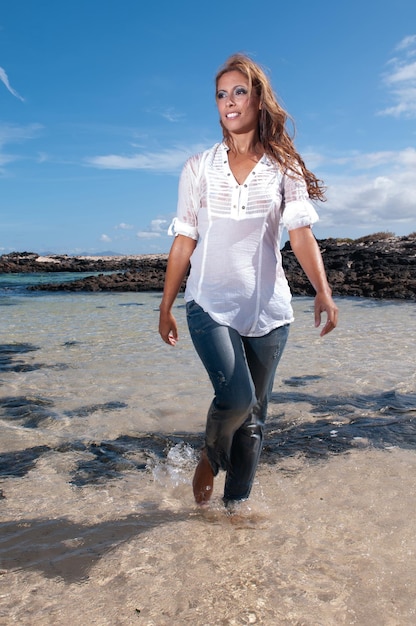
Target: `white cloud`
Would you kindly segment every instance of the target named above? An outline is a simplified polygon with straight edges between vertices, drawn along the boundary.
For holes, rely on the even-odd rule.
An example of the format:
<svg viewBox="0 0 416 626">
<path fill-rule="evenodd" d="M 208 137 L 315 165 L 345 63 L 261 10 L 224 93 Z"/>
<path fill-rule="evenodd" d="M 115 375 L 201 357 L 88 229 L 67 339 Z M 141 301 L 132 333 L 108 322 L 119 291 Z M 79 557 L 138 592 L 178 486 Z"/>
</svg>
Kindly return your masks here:
<svg viewBox="0 0 416 626">
<path fill-rule="evenodd" d="M 5 86 L 11 94 L 17 98 L 22 101 L 24 101 L 24 99 L 17 91 L 12 88 L 9 82 L 9 80 L 5 70 L 1 67 L 0 68 L 0 80 Z"/>
<path fill-rule="evenodd" d="M 108 235 L 104 234 L 102 234 L 99 239 L 100 239 L 101 242 L 110 243 L 112 240 Z"/>
<path fill-rule="evenodd" d="M 416 59 L 416 35 L 411 35 L 404 38 L 396 47 L 396 55 L 388 63 L 388 69 L 383 78 L 385 84 L 389 90 L 391 96 L 395 104 L 381 111 L 380 115 L 390 115 L 396 117 L 401 117 L 412 118 L 416 117 Z"/>
<path fill-rule="evenodd" d="M 183 114 L 175 112 L 174 110 L 170 109 L 169 109 L 161 113 L 163 118 L 171 122 L 176 122 L 183 118 L 184 116 Z"/>
<path fill-rule="evenodd" d="M 20 155 L 4 151 L 5 146 L 23 142 L 35 138 L 43 127 L 38 124 L 31 124 L 26 126 L 22 126 L 11 124 L 0 124 L 0 176 L 6 176 L 6 169 L 4 166 L 12 162 L 17 161 L 22 158 Z"/>
<path fill-rule="evenodd" d="M 145 152 L 128 156 L 122 155 L 108 155 L 92 157 L 86 159 L 86 163 L 90 166 L 102 169 L 129 170 L 141 170 L 170 173 L 176 173 L 181 169 L 185 161 L 193 154 L 206 148 L 208 146 L 197 145 L 186 147 L 178 147 L 168 150 L 164 150 L 160 152 Z"/>
<path fill-rule="evenodd" d="M 39 124 L 30 124 L 26 126 L 22 126 L 11 124 L 0 124 L 0 150 L 5 144 L 21 143 L 27 140 L 35 138 L 43 127 Z"/>
<path fill-rule="evenodd" d="M 416 54 L 414 50 L 413 49 L 413 45 L 416 45 L 416 34 L 404 37 L 402 41 L 397 45 L 396 49 L 399 50 L 404 50 L 409 49 L 413 50 L 413 54 Z"/>
<path fill-rule="evenodd" d="M 1 154 L 0 152 L 0 166 L 6 165 L 6 164 L 16 160 L 17 157 L 12 156 L 14 155 L 4 154 L 5 153 Z"/>
<path fill-rule="evenodd" d="M 145 231 L 138 231 L 136 234 L 137 238 L 144 239 L 150 239 L 157 238 L 161 236 L 161 234 L 157 232 Z"/>
<path fill-rule="evenodd" d="M 126 223 L 123 223 L 123 222 L 114 227 L 116 228 L 114 229 L 127 230 L 133 230 L 134 228 L 134 226 Z"/>
<path fill-rule="evenodd" d="M 341 234 L 343 227 L 350 229 L 353 227 L 364 232 L 389 231 L 405 234 L 416 230 L 416 151 L 413 147 L 404 150 L 350 155 L 343 158 L 326 159 L 327 166 L 331 167 L 331 171 L 321 175 L 328 187 L 326 203 L 320 207 L 321 226 L 326 228 L 330 226 L 335 227 Z"/>
<path fill-rule="evenodd" d="M 157 232 L 161 233 L 166 234 L 167 224 L 168 224 L 167 220 L 159 218 L 151 221 L 151 229 L 153 232 Z"/>
<path fill-rule="evenodd" d="M 165 219 L 160 218 L 151 221 L 149 230 L 144 231 L 140 231 L 135 234 L 139 238 L 145 238 L 147 239 L 152 238 L 156 238 L 167 235 L 167 227 L 169 222 Z"/>
<path fill-rule="evenodd" d="M 144 110 L 147 114 L 160 116 L 170 122 L 176 123 L 185 117 L 185 114 L 176 111 L 171 107 L 161 111 L 160 109 L 148 108 Z"/>
<path fill-rule="evenodd" d="M 333 159 L 329 159 L 334 164 L 348 167 L 353 170 L 369 170 L 389 166 L 393 167 L 404 166 L 404 167 L 411 166 L 416 167 L 416 150 L 413 148 L 408 148 L 401 151 L 383 151 L 364 153 L 353 152 L 342 157 L 336 157 Z M 328 163 L 328 159 L 322 157 L 320 163 Z"/>
</svg>

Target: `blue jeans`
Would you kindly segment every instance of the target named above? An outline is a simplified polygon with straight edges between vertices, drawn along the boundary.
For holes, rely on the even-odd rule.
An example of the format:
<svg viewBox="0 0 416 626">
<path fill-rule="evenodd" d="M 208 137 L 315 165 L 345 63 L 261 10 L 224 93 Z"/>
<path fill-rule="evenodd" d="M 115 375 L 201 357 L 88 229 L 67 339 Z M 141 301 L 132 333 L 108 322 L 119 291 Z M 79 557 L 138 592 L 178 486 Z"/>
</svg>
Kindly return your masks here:
<svg viewBox="0 0 416 626">
<path fill-rule="evenodd" d="M 261 451 L 267 408 L 277 366 L 285 347 L 289 332 L 289 324 L 279 327 L 262 337 L 244 337 L 232 328 L 218 324 L 196 302 L 192 301 L 186 305 L 188 327 L 195 348 L 209 376 L 214 389 L 214 398 L 208 411 L 205 438 L 205 444 L 208 457 L 215 476 L 221 468 L 226 471 L 224 501 L 242 500 L 249 496 L 256 471 Z"/>
</svg>

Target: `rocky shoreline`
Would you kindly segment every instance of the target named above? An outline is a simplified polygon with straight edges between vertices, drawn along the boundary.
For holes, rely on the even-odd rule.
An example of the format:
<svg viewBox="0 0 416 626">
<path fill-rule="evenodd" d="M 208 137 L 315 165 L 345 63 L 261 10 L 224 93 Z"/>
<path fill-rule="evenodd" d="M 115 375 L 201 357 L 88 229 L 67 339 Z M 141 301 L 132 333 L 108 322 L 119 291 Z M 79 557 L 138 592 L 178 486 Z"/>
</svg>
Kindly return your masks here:
<svg viewBox="0 0 416 626">
<path fill-rule="evenodd" d="M 352 296 L 385 299 L 416 300 L 416 233 L 406 236 L 397 237 L 389 233 L 377 233 L 356 240 L 331 238 L 318 240 L 334 296 Z M 30 290 L 55 291 L 83 291 L 92 292 L 105 291 L 121 292 L 162 291 L 168 254 L 120 256 L 83 256 L 73 257 L 65 255 L 41 256 L 35 253 L 15 252 L 0 256 L 0 273 L 67 272 L 92 272 L 92 276 L 67 282 L 53 283 L 31 286 Z M 313 295 L 314 291 L 299 265 L 287 241 L 282 251 L 283 264 L 293 295 Z"/>
</svg>

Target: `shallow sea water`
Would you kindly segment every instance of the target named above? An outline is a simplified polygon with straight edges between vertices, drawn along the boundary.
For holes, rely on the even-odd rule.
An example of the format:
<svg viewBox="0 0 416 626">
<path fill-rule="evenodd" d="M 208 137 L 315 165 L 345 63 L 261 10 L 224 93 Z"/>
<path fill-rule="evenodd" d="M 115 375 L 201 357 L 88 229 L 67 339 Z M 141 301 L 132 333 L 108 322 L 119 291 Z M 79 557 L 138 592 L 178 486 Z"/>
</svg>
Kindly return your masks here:
<svg viewBox="0 0 416 626">
<path fill-rule="evenodd" d="M 416 443 L 415 304 L 410 302 L 380 302 L 362 299 L 339 299 L 340 325 L 322 340 L 313 325 L 312 299 L 294 298 L 295 320 L 274 386 L 262 458 L 251 497 L 230 516 L 221 502 L 222 474 L 216 481 L 211 505 L 201 510 L 193 504 L 191 482 L 212 392 L 188 337 L 182 299 L 175 309 L 182 334 L 178 346 L 169 349 L 156 334 L 160 294 L 32 294 L 16 289 L 14 282 L 0 291 L 0 624 L 39 625 L 237 626 L 246 624 L 308 626 L 355 624 L 366 626 L 399 626 L 416 624 L 415 497 Z"/>
</svg>

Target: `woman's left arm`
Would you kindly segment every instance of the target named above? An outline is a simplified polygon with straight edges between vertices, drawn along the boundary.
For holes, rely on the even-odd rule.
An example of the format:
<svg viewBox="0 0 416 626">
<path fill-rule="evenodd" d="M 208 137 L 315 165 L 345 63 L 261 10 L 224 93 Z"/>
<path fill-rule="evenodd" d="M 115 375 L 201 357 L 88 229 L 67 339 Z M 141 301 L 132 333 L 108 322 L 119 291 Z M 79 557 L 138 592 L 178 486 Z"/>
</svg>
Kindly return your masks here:
<svg viewBox="0 0 416 626">
<path fill-rule="evenodd" d="M 326 322 L 320 334 L 321 337 L 330 332 L 336 327 L 338 319 L 338 309 L 332 298 L 332 291 L 328 283 L 325 269 L 321 253 L 319 247 L 310 227 L 306 226 L 293 229 L 289 231 L 291 247 L 296 257 L 316 292 L 315 301 L 315 326 L 319 327 L 321 323 L 321 313 L 326 312 L 327 318 Z"/>
</svg>

